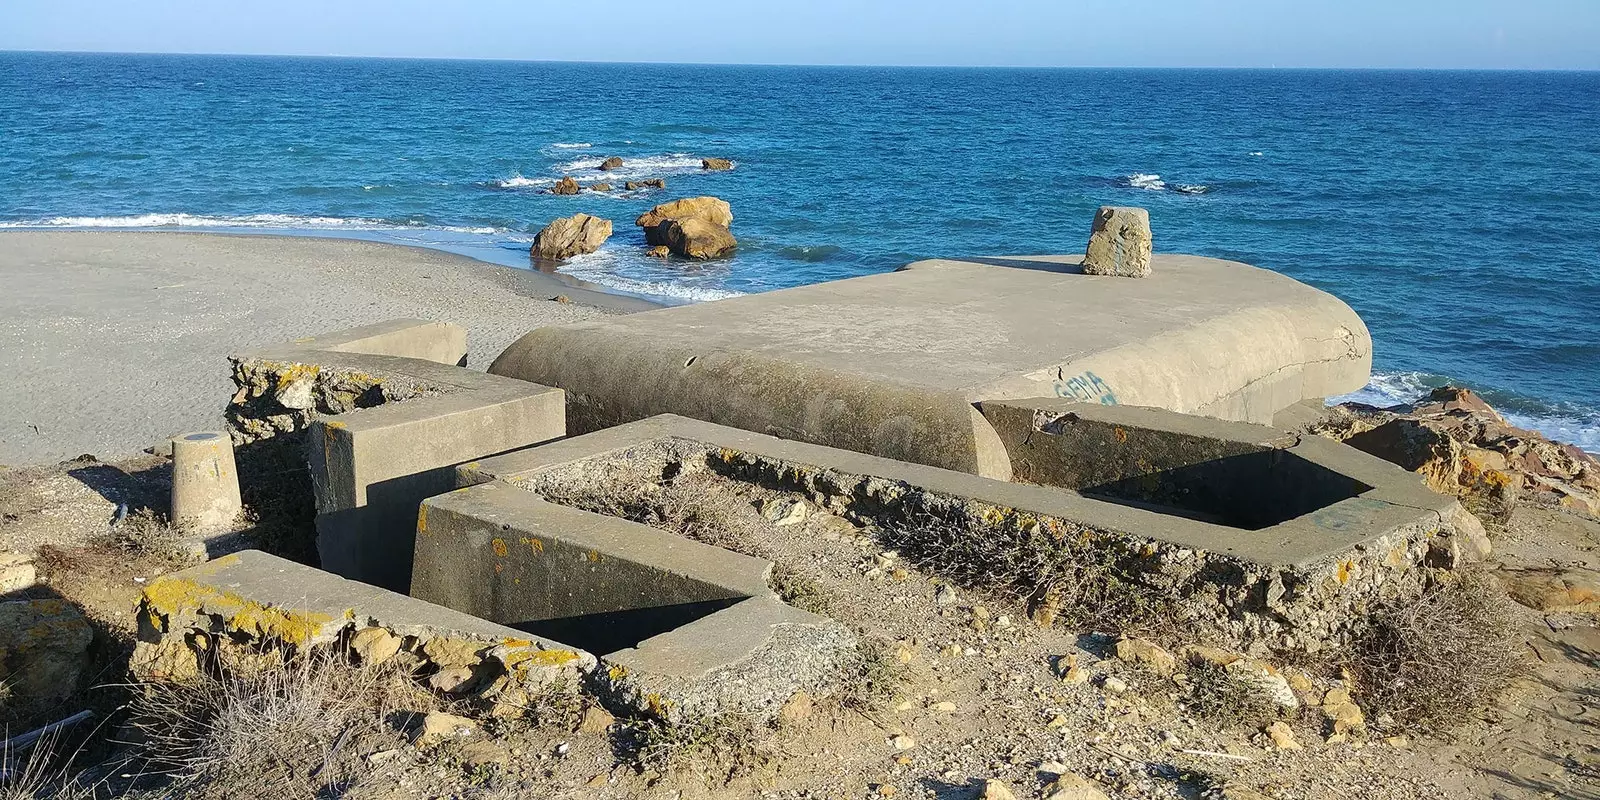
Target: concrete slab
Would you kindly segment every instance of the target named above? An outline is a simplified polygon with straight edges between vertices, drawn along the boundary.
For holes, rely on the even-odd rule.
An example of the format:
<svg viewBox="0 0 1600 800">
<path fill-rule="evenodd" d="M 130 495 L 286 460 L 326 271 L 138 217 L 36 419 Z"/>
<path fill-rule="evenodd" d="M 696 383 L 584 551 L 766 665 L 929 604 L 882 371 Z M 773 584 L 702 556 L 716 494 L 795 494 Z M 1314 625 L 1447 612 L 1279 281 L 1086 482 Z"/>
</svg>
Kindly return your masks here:
<svg viewBox="0 0 1600 800">
<path fill-rule="evenodd" d="M 320 646 L 338 646 L 385 637 L 393 643 L 384 659 L 403 648 L 422 661 L 421 673 L 433 668 L 465 668 L 473 677 L 456 685 L 492 695 L 512 684 L 525 692 L 557 687 L 573 690 L 595 665 L 594 656 L 576 648 L 257 551 L 247 550 L 155 579 L 146 586 L 139 607 L 140 635 L 133 662 L 134 673 L 145 678 L 185 678 L 201 667 L 206 657 L 229 657 L 248 662 L 248 654 L 285 650 L 299 654 Z M 373 659 L 373 651 L 356 647 L 361 658 Z"/>
<path fill-rule="evenodd" d="M 1110 554 L 1128 579 L 1148 586 L 1155 597 L 1179 598 L 1194 624 L 1240 646 L 1313 650 L 1338 639 L 1373 598 L 1387 592 L 1419 591 L 1428 569 L 1482 557 L 1483 531 L 1454 499 L 1429 492 L 1415 475 L 1336 443 L 1251 425 L 1177 415 L 1158 410 L 1074 404 L 1076 420 L 1087 429 L 1052 443 L 1059 434 L 1032 427 L 1039 411 L 1047 424 L 1065 415 L 1054 398 L 1040 408 L 1017 409 L 1030 426 L 1034 449 L 1079 448 L 1101 434 L 1087 464 L 1100 473 L 1056 471 L 1101 493 L 1004 481 L 777 438 L 669 414 L 461 466 L 459 482 L 501 481 L 539 493 L 621 462 L 645 464 L 648 471 L 708 470 L 727 479 L 788 488 L 816 503 L 890 531 L 919 519 L 935 518 L 966 526 L 975 537 L 1007 536 L 1023 542 L 1044 534 Z M 1157 495 L 1152 501 L 1111 493 L 1103 484 L 1154 477 L 1156 490 L 1172 481 L 1159 473 L 1221 460 L 1224 473 L 1237 472 L 1250 480 L 1234 480 L 1230 491 L 1249 493 L 1276 486 L 1293 496 L 1275 501 L 1283 511 L 1277 518 L 1240 520 L 1232 508 L 1183 508 L 1188 498 Z M 1136 458 L 1096 456 L 1095 449 L 1115 445 L 1119 427 Z M 1018 464 L 1061 464 L 1060 454 L 1051 459 L 1031 455 Z M 1171 465 L 1141 464 L 1137 454 L 1173 459 Z M 1242 465 L 1225 461 L 1238 456 L 1256 460 Z M 997 413 L 1003 435 L 1010 425 Z"/>
<path fill-rule="evenodd" d="M 455 464 L 565 436 L 564 398 L 561 390 L 456 367 L 466 350 L 464 331 L 455 326 L 416 320 L 399 320 L 297 340 L 235 358 L 235 371 L 243 383 L 259 388 L 254 400 L 277 431 L 302 436 L 316 507 L 317 551 L 322 567 L 341 575 L 402 592 L 410 586 L 411 548 L 420 501 L 454 486 Z"/>
<path fill-rule="evenodd" d="M 837 622 L 790 607 L 776 598 L 767 581 L 771 563 L 625 520 L 546 502 L 536 494 L 505 482 L 487 482 L 425 500 L 418 526 L 412 595 L 525 631 L 559 639 L 603 655 L 597 690 L 607 702 L 675 723 L 724 712 L 770 718 L 799 690 L 821 697 L 840 679 L 840 666 L 855 656 L 856 636 Z"/>
<path fill-rule="evenodd" d="M 1053 396 L 1100 403 L 1141 405 L 1237 420 L 1269 422 L 1277 411 L 1306 399 L 1353 391 L 1366 383 L 1370 370 L 1371 339 L 1359 317 L 1338 299 L 1279 274 L 1242 264 L 1193 256 L 1156 255 L 1153 275 L 1136 281 L 1082 274 L 1079 255 L 923 261 L 896 272 L 533 331 L 503 352 L 489 371 L 566 389 L 572 430 L 583 433 L 661 413 L 673 413 L 771 435 L 1000 478 L 1008 477 L 1009 462 L 989 425 L 970 406 L 978 401 Z"/>
</svg>

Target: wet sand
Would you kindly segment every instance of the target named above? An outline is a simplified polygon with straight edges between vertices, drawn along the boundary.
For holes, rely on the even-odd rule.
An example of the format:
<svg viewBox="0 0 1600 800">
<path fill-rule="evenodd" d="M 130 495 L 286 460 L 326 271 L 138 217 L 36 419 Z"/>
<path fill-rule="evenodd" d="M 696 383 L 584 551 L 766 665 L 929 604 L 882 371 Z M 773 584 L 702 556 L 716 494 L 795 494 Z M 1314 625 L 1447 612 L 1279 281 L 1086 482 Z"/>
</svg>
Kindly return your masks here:
<svg viewBox="0 0 1600 800">
<path fill-rule="evenodd" d="M 226 355 L 298 337 L 402 316 L 454 322 L 469 329 L 469 366 L 483 370 L 506 345 L 532 328 L 653 307 L 647 302 L 575 288 L 550 275 L 499 266 L 433 250 L 355 240 L 285 236 L 163 232 L 0 231 L 0 465 L 48 463 L 87 453 L 110 459 L 128 455 L 182 431 L 217 428 L 232 389 Z M 566 295 L 572 303 L 551 302 L 555 295 Z"/>
</svg>

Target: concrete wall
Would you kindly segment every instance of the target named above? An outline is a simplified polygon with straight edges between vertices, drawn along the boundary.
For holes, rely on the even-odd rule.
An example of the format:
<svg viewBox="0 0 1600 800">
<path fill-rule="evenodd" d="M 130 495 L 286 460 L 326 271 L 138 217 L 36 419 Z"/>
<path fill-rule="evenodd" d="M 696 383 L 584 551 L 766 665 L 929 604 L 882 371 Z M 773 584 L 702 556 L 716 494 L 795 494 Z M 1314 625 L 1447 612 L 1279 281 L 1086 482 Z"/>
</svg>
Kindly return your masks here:
<svg viewBox="0 0 1600 800">
<path fill-rule="evenodd" d="M 501 354 L 489 371 L 566 389 L 571 428 L 582 433 L 667 412 L 766 434 L 1005 479 L 1011 467 L 991 427 L 971 406 L 979 401 L 1052 396 L 1109 404 L 1132 404 L 1262 423 L 1300 400 L 1356 390 L 1370 373 L 1370 339 L 1359 317 L 1338 299 L 1284 276 L 1240 264 L 1190 256 L 1157 255 L 1151 277 L 1138 279 L 1082 275 L 1077 256 L 918 262 L 901 271 L 533 331 Z"/>
</svg>

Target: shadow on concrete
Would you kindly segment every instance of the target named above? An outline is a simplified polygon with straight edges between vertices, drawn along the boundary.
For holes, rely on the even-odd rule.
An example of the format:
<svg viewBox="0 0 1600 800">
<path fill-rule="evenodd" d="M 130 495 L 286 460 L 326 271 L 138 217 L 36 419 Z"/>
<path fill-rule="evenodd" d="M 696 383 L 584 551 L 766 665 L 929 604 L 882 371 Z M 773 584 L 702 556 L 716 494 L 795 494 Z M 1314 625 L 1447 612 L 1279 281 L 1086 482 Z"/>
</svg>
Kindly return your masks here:
<svg viewBox="0 0 1600 800">
<path fill-rule="evenodd" d="M 1081 263 L 1063 263 L 1020 257 L 966 257 L 952 260 L 1019 269 L 1024 269 L 1049 272 L 1061 274 L 1084 274 Z"/>
<path fill-rule="evenodd" d="M 512 623 L 509 627 L 570 645 L 598 655 L 603 655 L 636 646 L 647 639 L 676 629 L 747 599 L 743 596 L 644 608 L 628 609 L 563 618 Z"/>
</svg>

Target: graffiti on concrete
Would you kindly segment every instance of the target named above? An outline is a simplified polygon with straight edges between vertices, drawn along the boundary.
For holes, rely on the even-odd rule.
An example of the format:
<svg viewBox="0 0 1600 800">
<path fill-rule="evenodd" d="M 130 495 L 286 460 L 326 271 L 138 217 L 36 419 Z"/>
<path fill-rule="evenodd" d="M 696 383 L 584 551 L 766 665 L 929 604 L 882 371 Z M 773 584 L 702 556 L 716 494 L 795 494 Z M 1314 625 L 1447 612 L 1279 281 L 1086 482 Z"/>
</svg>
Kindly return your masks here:
<svg viewBox="0 0 1600 800">
<path fill-rule="evenodd" d="M 1106 382 L 1091 371 L 1086 371 L 1076 376 L 1055 381 L 1053 385 L 1056 396 L 1064 398 L 1070 398 L 1083 402 L 1095 402 L 1105 405 L 1117 405 L 1118 401 L 1112 389 Z"/>
</svg>

